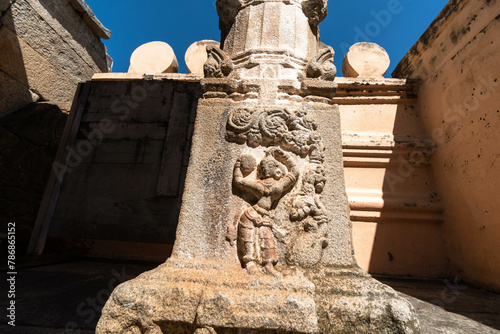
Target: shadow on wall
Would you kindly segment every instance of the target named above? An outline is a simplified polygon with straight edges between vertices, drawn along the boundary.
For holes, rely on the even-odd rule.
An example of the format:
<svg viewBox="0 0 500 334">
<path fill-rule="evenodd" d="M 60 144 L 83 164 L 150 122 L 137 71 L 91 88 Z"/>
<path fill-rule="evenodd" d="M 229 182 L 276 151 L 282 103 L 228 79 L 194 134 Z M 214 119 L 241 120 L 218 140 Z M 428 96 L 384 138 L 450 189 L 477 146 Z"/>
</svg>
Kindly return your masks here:
<svg viewBox="0 0 500 334">
<path fill-rule="evenodd" d="M 67 115 L 58 106 L 44 103 L 33 103 L 20 110 L 0 119 L 0 226 L 6 226 L 10 222 L 16 222 L 16 247 L 18 255 L 22 255 L 26 251 L 51 169 L 52 165 L 66 121 Z M 7 251 L 6 246 L 1 251 Z"/>
<path fill-rule="evenodd" d="M 200 84 L 168 80 L 143 80 L 139 81 L 94 81 L 83 84 L 89 92 L 74 102 L 82 107 L 81 122 L 74 120 L 78 131 L 73 132 L 75 139 L 71 142 L 65 142 L 61 163 L 67 163 L 68 171 L 57 176 L 63 181 L 59 191 L 54 191 L 50 196 L 57 196 L 57 203 L 53 210 L 49 234 L 49 238 L 78 238 L 98 241 L 92 252 L 103 254 L 104 248 L 112 246 L 114 254 L 134 243 L 134 250 L 127 250 L 130 255 L 142 248 L 141 254 L 147 253 L 145 244 L 169 244 L 173 244 L 181 205 L 184 182 L 186 175 L 197 104 L 202 94 Z M 153 245 L 149 248 L 153 252 L 158 249 Z"/>
<path fill-rule="evenodd" d="M 435 191 L 430 171 L 429 161 L 434 149 L 433 145 L 424 132 L 419 119 L 418 111 L 414 104 L 399 104 L 396 111 L 393 132 L 394 143 L 386 167 L 382 190 L 383 205 L 380 216 L 376 222 L 376 230 L 369 268 L 369 273 L 395 275 L 413 277 L 447 277 L 449 272 L 447 259 L 445 253 L 442 226 L 443 221 L 441 200 Z"/>
<path fill-rule="evenodd" d="M 92 32 L 86 22 L 78 13 L 68 1 L 59 1 L 39 1 L 40 5 L 52 16 L 55 21 L 62 26 L 62 30 L 70 35 L 63 38 L 65 42 L 70 41 L 80 46 L 79 56 L 84 57 L 84 54 L 88 54 L 91 59 L 102 72 L 109 72 L 106 60 L 108 56 L 107 53 L 106 48 L 99 37 Z"/>
<path fill-rule="evenodd" d="M 25 62 L 29 61 L 23 53 L 22 43 L 16 33 L 11 9 L 1 14 L 0 23 L 0 155 L 0 226 L 6 226 L 10 222 L 16 222 L 16 247 L 18 255 L 22 255 L 26 250 L 51 168 L 51 164 L 55 156 L 67 117 L 67 110 L 63 111 L 57 106 L 50 104 L 32 102 L 38 100 L 39 96 L 31 91 Z M 8 248 L 4 247 L 1 252 L 6 252 Z"/>
<path fill-rule="evenodd" d="M 450 264 L 446 252 L 443 231 L 443 205 L 439 196 L 436 192 L 430 169 L 430 159 L 436 148 L 435 144 L 426 134 L 416 105 L 400 105 L 396 112 L 393 134 L 395 141 L 395 146 L 385 173 L 383 189 L 383 198 L 384 206 L 376 226 L 376 230 L 370 263 L 369 272 L 376 274 L 389 274 L 410 277 L 440 277 L 444 279 L 438 284 L 421 282 L 420 284 L 432 286 L 433 290 L 429 290 L 425 293 L 415 289 L 406 289 L 404 283 L 398 283 L 394 288 L 399 291 L 432 304 L 449 312 L 455 313 L 474 320 L 492 328 L 500 329 L 500 323 L 492 310 L 485 304 L 478 305 L 475 301 L 487 297 L 496 306 L 499 300 L 484 292 L 470 288 L 457 278 L 451 278 Z M 472 299 L 475 294 L 478 298 Z"/>
</svg>

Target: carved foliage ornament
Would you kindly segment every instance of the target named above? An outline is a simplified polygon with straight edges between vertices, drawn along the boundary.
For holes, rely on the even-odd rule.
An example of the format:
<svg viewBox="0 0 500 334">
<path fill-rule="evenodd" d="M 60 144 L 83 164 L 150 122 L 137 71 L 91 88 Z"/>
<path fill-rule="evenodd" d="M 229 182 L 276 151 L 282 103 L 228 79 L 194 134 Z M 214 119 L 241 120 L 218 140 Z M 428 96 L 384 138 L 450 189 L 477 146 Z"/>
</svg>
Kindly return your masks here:
<svg viewBox="0 0 500 334">
<path fill-rule="evenodd" d="M 323 161 L 324 144 L 320 135 L 316 132 L 317 124 L 313 117 L 309 115 L 307 111 L 303 110 L 292 111 L 288 109 L 242 108 L 231 109 L 228 117 L 226 137 L 228 141 L 242 144 L 245 143 L 251 147 L 266 146 L 266 147 L 274 145 L 282 147 L 304 158 L 308 156 L 311 161 L 319 162 Z"/>
</svg>

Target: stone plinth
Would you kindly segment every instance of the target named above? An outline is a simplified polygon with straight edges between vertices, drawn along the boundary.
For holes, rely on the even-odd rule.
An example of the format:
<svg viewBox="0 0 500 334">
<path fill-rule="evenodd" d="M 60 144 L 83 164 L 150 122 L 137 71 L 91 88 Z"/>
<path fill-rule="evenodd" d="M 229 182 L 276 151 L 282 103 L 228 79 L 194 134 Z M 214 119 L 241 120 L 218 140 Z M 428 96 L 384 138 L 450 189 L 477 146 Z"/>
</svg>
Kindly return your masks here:
<svg viewBox="0 0 500 334">
<path fill-rule="evenodd" d="M 105 315 L 98 324 L 96 333 L 202 333 L 204 329 L 212 333 L 359 333 L 419 333 L 418 323 L 413 314 L 413 309 L 408 302 L 399 298 L 394 290 L 380 283 L 358 269 L 337 269 L 329 267 L 318 267 L 305 273 L 291 271 L 285 278 L 280 279 L 267 275 L 250 276 L 238 265 L 229 265 L 225 262 L 182 260 L 172 258 L 155 270 L 143 274 L 134 280 L 119 286 L 114 292 L 103 311 Z"/>
</svg>

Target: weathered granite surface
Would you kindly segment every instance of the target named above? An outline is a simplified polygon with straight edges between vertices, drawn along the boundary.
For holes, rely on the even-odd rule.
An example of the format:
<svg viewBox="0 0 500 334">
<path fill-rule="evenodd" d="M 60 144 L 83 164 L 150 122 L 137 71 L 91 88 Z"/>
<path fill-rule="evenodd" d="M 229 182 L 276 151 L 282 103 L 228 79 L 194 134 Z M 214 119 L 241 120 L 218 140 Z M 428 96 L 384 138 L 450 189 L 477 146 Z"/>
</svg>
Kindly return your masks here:
<svg viewBox="0 0 500 334">
<path fill-rule="evenodd" d="M 193 333 L 194 327 L 211 326 L 218 333 L 237 333 L 233 328 L 268 328 L 264 333 L 282 330 L 292 333 L 352 333 L 354 329 L 360 333 L 418 333 L 418 323 L 409 304 L 400 298 L 389 288 L 377 282 L 357 268 L 353 257 L 342 170 L 341 145 L 326 145 L 325 156 L 327 175 L 336 175 L 326 183 L 322 198 L 331 218 L 326 231 L 328 245 L 325 249 L 315 236 L 295 228 L 287 232 L 287 223 L 277 231 L 282 233 L 282 239 L 277 241 L 277 251 L 281 258 L 276 267 L 282 273 L 283 279 L 260 273 L 251 276 L 243 269 L 237 255 L 237 249 L 226 241 L 226 231 L 246 203 L 240 198 L 232 195 L 234 189 L 231 178 L 234 163 L 241 154 L 253 150 L 245 145 L 226 142 L 224 119 L 228 118 L 227 107 L 235 104 L 225 100 L 213 99 L 200 102 L 193 140 L 190 166 L 197 166 L 188 170 L 184 199 L 173 257 L 162 266 L 118 288 L 113 294 L 104 311 L 96 333 L 115 333 L 125 328 L 141 333 Z M 333 106 L 312 104 L 325 142 L 339 142 L 338 110 Z M 275 216 L 282 216 L 289 212 L 289 205 L 294 195 L 292 190 L 275 209 Z M 290 266 L 285 255 L 291 246 L 303 260 Z"/>
<path fill-rule="evenodd" d="M 78 83 L 92 78 L 93 74 L 110 71 L 109 58 L 101 38 L 110 38 L 110 31 L 103 27 L 83 0 L 52 0 L 48 1 L 32 0 L 17 0 L 15 1 L 1 1 L 0 6 L 0 64 L 0 75 L 4 84 L 0 90 L 0 117 L 16 111 L 30 103 L 40 100 L 58 102 L 72 102 Z"/>
<path fill-rule="evenodd" d="M 378 44 L 365 42 L 357 43 L 351 46 L 344 58 L 342 66 L 342 72 L 345 77 L 362 78 L 383 78 L 390 65 L 390 58 L 386 50 Z"/>
<path fill-rule="evenodd" d="M 239 1 L 235 0 L 218 0 L 217 6 L 221 20 L 222 48 L 208 47 L 208 59 L 204 67 L 204 99 L 199 102 L 182 208 L 172 257 L 162 266 L 118 287 L 107 302 L 97 328 L 98 333 L 421 333 L 412 306 L 388 287 L 381 284 L 359 269 L 354 258 L 343 171 L 339 107 L 329 101 L 336 91 L 333 49 L 319 42 L 318 24 L 326 17 L 326 0 Z"/>
<path fill-rule="evenodd" d="M 108 298 L 111 289 L 121 282 L 131 279 L 146 271 L 156 267 L 155 263 L 114 261 L 93 259 L 73 259 L 66 257 L 63 262 L 50 256 L 45 255 L 38 258 L 19 259 L 17 284 L 22 287 L 16 297 L 17 310 L 23 310 L 16 315 L 16 327 L 9 326 L 7 322 L 8 318 L 4 316 L 0 322 L 0 333 L 5 334 L 67 334 L 72 333 L 93 334 L 101 313 L 101 309 Z M 500 320 L 497 315 L 500 310 L 500 295 L 479 290 L 452 279 L 442 281 L 395 278 L 379 278 L 378 280 L 393 287 L 401 296 L 409 300 L 417 311 L 423 333 L 436 334 L 469 334 L 473 333 L 496 334 L 500 333 Z M 8 299 L 0 299 L 0 308 L 6 310 Z M 4 287 L 6 283 L 0 282 L 0 287 Z"/>
</svg>

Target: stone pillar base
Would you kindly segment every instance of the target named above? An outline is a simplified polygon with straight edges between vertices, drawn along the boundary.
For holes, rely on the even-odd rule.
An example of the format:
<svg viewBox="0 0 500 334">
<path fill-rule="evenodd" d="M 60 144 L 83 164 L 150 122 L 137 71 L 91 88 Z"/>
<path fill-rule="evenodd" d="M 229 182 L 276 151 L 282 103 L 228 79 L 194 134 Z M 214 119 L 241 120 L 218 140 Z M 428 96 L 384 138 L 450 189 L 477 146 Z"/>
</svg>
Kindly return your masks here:
<svg viewBox="0 0 500 334">
<path fill-rule="evenodd" d="M 400 299 L 392 289 L 378 282 L 357 268 L 317 268 L 308 272 L 301 269 L 287 269 L 283 279 L 262 274 L 250 275 L 238 266 L 214 262 L 171 259 L 161 266 L 119 286 L 114 291 L 104 309 L 96 331 L 97 334 L 111 334 L 210 333 L 226 334 L 235 333 L 277 333 L 419 333 L 418 324 L 411 306 L 407 301 Z"/>
</svg>

